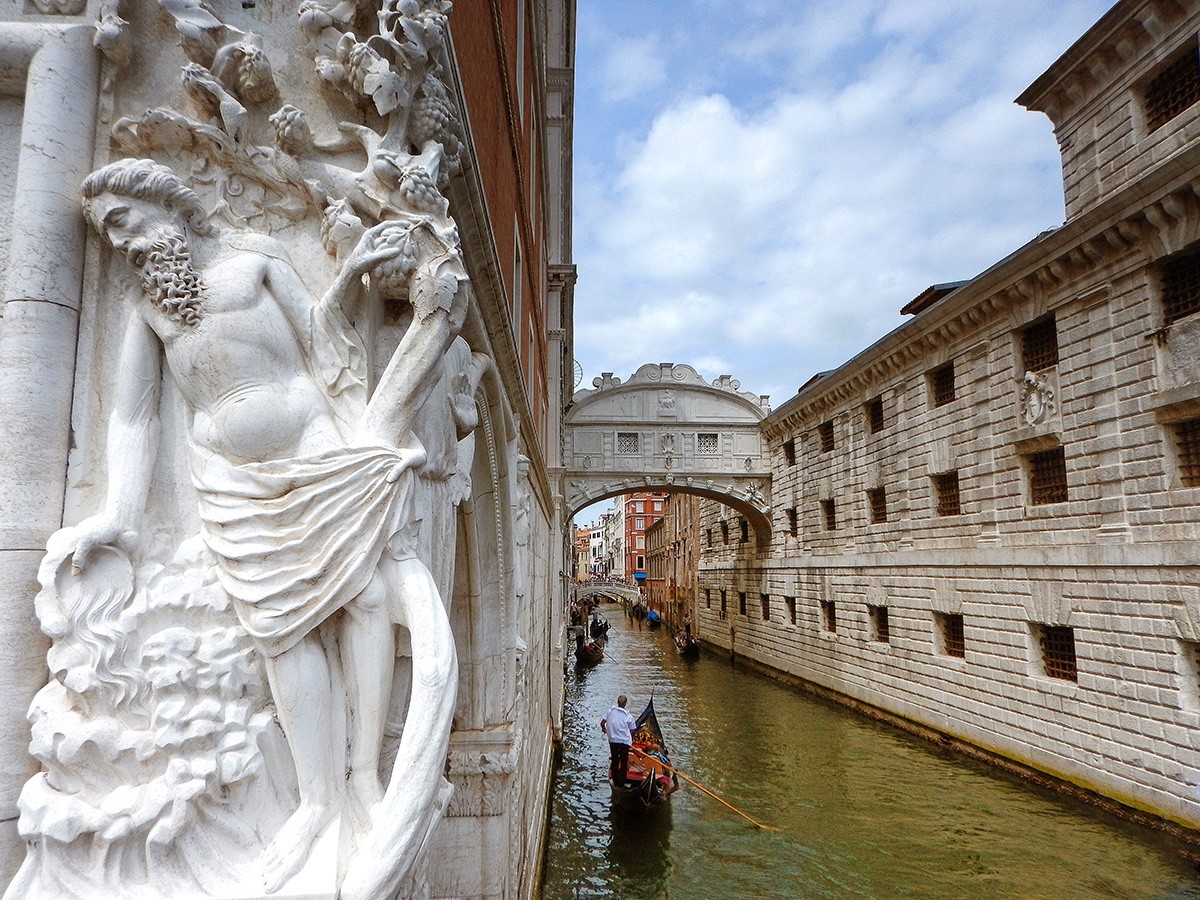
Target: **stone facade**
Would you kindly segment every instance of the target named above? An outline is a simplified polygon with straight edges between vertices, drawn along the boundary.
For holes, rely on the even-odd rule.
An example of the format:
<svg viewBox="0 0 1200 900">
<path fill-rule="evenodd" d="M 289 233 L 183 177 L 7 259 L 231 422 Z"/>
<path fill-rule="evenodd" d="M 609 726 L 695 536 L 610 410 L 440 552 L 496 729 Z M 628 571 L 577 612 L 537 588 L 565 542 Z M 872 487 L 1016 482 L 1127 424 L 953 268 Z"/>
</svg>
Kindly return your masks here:
<svg viewBox="0 0 1200 900">
<path fill-rule="evenodd" d="M 700 544 L 700 498 L 694 495 L 676 493 L 667 495 L 665 512 L 662 518 L 646 531 L 647 557 L 647 600 L 650 606 L 662 614 L 668 625 L 680 628 L 684 614 L 694 609 Z"/>
<path fill-rule="evenodd" d="M 1166 0 L 1121 1 L 1019 99 L 1052 119 L 1062 150 L 1068 219 L 968 282 L 936 286 L 907 307 L 916 317 L 842 366 L 809 383 L 762 423 L 772 466 L 772 530 L 769 552 L 760 551 L 733 510 L 705 502 L 697 618 L 705 640 L 825 688 L 1178 823 L 1200 828 L 1200 572 L 1195 545 L 1200 532 L 1200 211 L 1200 74 L 1196 46 L 1200 9 Z"/>
</svg>

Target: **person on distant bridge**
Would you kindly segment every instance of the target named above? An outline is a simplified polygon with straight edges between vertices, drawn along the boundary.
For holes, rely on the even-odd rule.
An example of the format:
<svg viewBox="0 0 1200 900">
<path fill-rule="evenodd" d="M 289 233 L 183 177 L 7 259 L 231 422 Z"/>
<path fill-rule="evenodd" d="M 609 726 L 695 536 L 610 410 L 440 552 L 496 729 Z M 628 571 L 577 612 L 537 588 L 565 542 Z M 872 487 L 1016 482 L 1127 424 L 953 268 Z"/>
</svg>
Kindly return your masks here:
<svg viewBox="0 0 1200 900">
<path fill-rule="evenodd" d="M 610 708 L 600 723 L 601 729 L 605 731 L 610 742 L 611 776 L 614 784 L 623 786 L 627 783 L 628 758 L 632 741 L 632 732 L 636 725 L 636 720 L 626 709 L 627 699 L 626 695 L 620 695 L 615 705 Z"/>
</svg>

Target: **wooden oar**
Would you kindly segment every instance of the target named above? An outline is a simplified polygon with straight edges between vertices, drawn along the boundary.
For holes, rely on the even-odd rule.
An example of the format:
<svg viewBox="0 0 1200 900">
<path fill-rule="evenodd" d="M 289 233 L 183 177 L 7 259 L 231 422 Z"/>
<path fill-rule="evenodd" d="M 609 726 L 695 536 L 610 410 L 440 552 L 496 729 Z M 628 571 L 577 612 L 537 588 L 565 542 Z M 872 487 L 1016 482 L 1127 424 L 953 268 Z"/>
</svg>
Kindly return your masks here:
<svg viewBox="0 0 1200 900">
<path fill-rule="evenodd" d="M 760 829 L 779 832 L 778 828 L 760 823 L 712 791 L 697 782 L 669 764 L 656 757 L 656 761 L 666 769 L 682 778 L 687 782 L 749 821 Z M 636 748 L 631 748 L 632 752 L 640 756 L 648 756 Z"/>
</svg>

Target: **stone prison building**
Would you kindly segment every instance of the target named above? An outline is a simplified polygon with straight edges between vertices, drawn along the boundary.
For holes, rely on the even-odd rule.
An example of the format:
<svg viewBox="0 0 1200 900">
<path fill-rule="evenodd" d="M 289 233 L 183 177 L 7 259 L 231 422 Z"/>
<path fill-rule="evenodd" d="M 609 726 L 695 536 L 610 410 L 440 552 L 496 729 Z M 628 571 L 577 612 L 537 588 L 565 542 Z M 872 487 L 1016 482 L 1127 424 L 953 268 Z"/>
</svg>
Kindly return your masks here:
<svg viewBox="0 0 1200 900">
<path fill-rule="evenodd" d="M 704 640 L 853 703 L 1174 823 L 1200 828 L 1200 565 L 1200 103 L 1199 6 L 1170 0 L 1130 0 L 1116 5 L 1018 98 L 1019 105 L 1050 117 L 1061 149 L 1067 220 L 968 281 L 931 286 L 904 308 L 913 318 L 835 370 L 813 378 L 762 423 L 772 467 L 773 534 L 765 552 L 731 509 L 705 500 L 700 530 L 701 558 L 694 619 Z"/>
</svg>

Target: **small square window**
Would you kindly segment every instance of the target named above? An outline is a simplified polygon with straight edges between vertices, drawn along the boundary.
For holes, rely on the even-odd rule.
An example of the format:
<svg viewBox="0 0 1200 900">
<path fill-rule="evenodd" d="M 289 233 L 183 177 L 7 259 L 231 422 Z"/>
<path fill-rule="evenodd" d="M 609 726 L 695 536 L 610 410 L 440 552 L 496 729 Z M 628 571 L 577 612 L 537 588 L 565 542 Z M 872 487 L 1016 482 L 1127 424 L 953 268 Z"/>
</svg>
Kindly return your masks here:
<svg viewBox="0 0 1200 900">
<path fill-rule="evenodd" d="M 784 598 L 785 606 L 787 610 L 790 625 L 796 625 L 796 600 L 794 596 L 785 596 Z"/>
<path fill-rule="evenodd" d="M 746 616 L 746 592 L 738 592 L 739 610 L 739 615 Z"/>
<path fill-rule="evenodd" d="M 870 434 L 876 434 L 884 430 L 885 426 L 883 400 L 881 396 L 873 399 L 864 405 L 864 412 Z"/>
<path fill-rule="evenodd" d="M 765 593 L 760 594 L 761 612 L 762 619 L 765 621 L 770 621 L 770 608 L 769 595 Z"/>
<path fill-rule="evenodd" d="M 880 605 L 868 605 L 868 616 L 872 641 L 890 643 L 890 635 L 888 613 L 888 607 Z"/>
<path fill-rule="evenodd" d="M 783 447 L 784 456 L 786 465 L 793 466 L 796 464 L 795 439 L 791 439 L 784 442 Z"/>
<path fill-rule="evenodd" d="M 1072 628 L 1063 626 L 1034 625 L 1044 673 L 1049 677 L 1072 681 L 1077 681 L 1077 668 L 1074 636 Z"/>
<path fill-rule="evenodd" d="M 870 512 L 870 520 L 872 524 L 886 523 L 888 519 L 887 508 L 886 489 L 883 487 L 878 487 L 867 490 Z"/>
<path fill-rule="evenodd" d="M 959 477 L 957 470 L 933 476 L 936 499 L 936 515 L 941 516 L 956 516 L 962 513 L 961 507 Z"/>
<path fill-rule="evenodd" d="M 1065 461 L 1065 452 L 1063 446 L 1059 446 L 1028 455 L 1027 461 L 1030 491 L 1030 501 L 1032 505 L 1041 505 L 1064 502 L 1068 499 L 1068 490 Z"/>
<path fill-rule="evenodd" d="M 821 600 L 820 605 L 822 626 L 824 631 L 830 633 L 837 633 L 837 628 L 836 607 L 834 601 L 827 601 Z"/>
<path fill-rule="evenodd" d="M 1148 128 L 1152 131 L 1169 121 L 1200 100 L 1200 58 L 1197 53 L 1197 47 L 1194 40 L 1180 56 L 1149 81 L 1144 92 L 1144 101 Z"/>
<path fill-rule="evenodd" d="M 832 421 L 828 421 L 821 423 L 818 427 L 818 433 L 822 452 L 831 452 L 835 449 L 834 426 Z"/>
<path fill-rule="evenodd" d="M 697 433 L 697 453 L 708 455 L 714 455 L 719 452 L 718 437 L 718 433 Z"/>
<path fill-rule="evenodd" d="M 639 453 L 639 433 L 617 432 L 616 453 L 624 455 Z"/>
<path fill-rule="evenodd" d="M 1181 481 L 1184 486 L 1191 487 L 1200 486 L 1200 418 L 1177 422 L 1173 427 L 1178 467 Z"/>
<path fill-rule="evenodd" d="M 796 507 L 786 509 L 789 534 L 794 537 L 798 536 L 798 511 Z"/>
<path fill-rule="evenodd" d="M 954 363 L 951 361 L 930 372 L 928 377 L 931 401 L 936 408 L 950 403 L 956 399 L 955 386 L 955 378 Z"/>
<path fill-rule="evenodd" d="M 835 502 L 832 498 L 820 501 L 825 530 L 829 531 L 833 531 L 837 529 L 837 524 Z"/>
<path fill-rule="evenodd" d="M 943 655 L 965 659 L 964 622 L 962 614 L 942 613 L 934 613 L 940 637 L 940 648 Z"/>
<path fill-rule="evenodd" d="M 1194 245 L 1184 251 L 1166 258 L 1159 264 L 1163 310 L 1163 322 L 1165 326 L 1200 311 L 1200 245 Z"/>
<path fill-rule="evenodd" d="M 1021 333 L 1021 352 L 1023 369 L 1027 372 L 1039 372 L 1055 367 L 1059 360 L 1059 351 L 1055 318 L 1051 316 L 1025 328 Z"/>
</svg>

